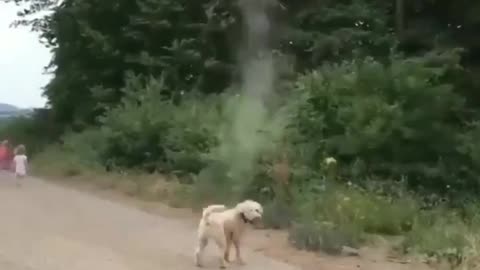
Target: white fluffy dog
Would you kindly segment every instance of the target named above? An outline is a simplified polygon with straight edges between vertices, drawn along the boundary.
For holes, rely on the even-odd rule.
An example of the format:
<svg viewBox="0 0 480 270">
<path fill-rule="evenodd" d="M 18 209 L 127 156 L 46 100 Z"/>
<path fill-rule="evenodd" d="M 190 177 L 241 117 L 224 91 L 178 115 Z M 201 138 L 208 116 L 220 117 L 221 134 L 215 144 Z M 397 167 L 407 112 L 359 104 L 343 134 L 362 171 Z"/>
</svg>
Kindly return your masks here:
<svg viewBox="0 0 480 270">
<path fill-rule="evenodd" d="M 236 253 L 236 259 L 239 264 L 244 264 L 240 250 L 240 241 L 248 223 L 253 223 L 262 218 L 263 212 L 262 206 L 257 202 L 251 200 L 247 200 L 237 204 L 233 209 L 227 209 L 225 205 L 211 205 L 203 209 L 202 217 L 199 224 L 198 233 L 198 244 L 195 251 L 195 262 L 197 266 L 202 267 L 202 257 L 204 250 L 207 245 L 209 240 L 212 239 L 223 253 L 220 257 L 220 267 L 224 269 L 229 261 L 229 252 L 232 244 L 234 245 Z"/>
</svg>

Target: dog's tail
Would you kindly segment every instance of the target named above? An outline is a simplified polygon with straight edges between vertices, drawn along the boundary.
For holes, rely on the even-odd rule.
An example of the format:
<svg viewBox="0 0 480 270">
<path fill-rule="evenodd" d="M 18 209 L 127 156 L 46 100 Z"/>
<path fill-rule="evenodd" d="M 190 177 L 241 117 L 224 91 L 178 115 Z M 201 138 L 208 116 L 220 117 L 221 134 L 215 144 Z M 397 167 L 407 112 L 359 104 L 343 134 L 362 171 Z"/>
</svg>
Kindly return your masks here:
<svg viewBox="0 0 480 270">
<path fill-rule="evenodd" d="M 206 221 L 208 221 L 208 216 L 209 218 L 210 214 L 215 213 L 222 212 L 226 210 L 227 209 L 225 205 L 211 205 L 203 209 L 202 215 L 202 219 Z"/>
</svg>

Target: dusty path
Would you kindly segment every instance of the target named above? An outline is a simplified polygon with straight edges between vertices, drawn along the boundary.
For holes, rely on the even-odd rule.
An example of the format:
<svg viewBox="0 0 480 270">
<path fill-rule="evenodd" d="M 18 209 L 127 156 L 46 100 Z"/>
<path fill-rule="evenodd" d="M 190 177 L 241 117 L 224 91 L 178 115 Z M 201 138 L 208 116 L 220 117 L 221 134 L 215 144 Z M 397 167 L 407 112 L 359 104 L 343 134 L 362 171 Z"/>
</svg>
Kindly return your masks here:
<svg viewBox="0 0 480 270">
<path fill-rule="evenodd" d="M 160 270 L 181 270 L 198 269 L 192 265 L 192 253 L 195 236 L 192 226 L 178 220 L 152 215 L 127 206 L 106 200 L 81 192 L 53 185 L 37 179 L 29 179 L 20 189 L 14 185 L 10 176 L 1 173 L 0 181 L 0 270 L 90 270 L 94 269 L 111 270 Z M 245 255 L 248 265 L 241 269 L 256 270 L 264 269 L 293 270 L 298 268 L 273 260 L 253 251 L 246 250 Z M 212 246 L 207 256 L 208 269 L 218 269 L 217 265 L 211 256 L 216 250 Z M 235 270 L 240 267 L 232 266 Z"/>
</svg>

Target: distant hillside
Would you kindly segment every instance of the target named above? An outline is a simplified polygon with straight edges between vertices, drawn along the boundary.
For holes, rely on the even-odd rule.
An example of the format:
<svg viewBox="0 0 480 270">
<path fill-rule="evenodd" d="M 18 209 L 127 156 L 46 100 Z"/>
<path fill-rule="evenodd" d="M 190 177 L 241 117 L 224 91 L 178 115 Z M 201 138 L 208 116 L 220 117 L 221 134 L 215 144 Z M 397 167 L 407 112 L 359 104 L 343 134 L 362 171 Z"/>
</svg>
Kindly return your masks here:
<svg viewBox="0 0 480 270">
<path fill-rule="evenodd" d="M 6 118 L 18 116 L 26 116 L 32 112 L 32 110 L 30 109 L 21 109 L 15 106 L 8 104 L 4 103 L 0 103 L 0 118 Z"/>
<path fill-rule="evenodd" d="M 15 106 L 8 104 L 4 103 L 0 103 L 0 112 L 13 112 L 18 110 L 20 109 Z"/>
</svg>

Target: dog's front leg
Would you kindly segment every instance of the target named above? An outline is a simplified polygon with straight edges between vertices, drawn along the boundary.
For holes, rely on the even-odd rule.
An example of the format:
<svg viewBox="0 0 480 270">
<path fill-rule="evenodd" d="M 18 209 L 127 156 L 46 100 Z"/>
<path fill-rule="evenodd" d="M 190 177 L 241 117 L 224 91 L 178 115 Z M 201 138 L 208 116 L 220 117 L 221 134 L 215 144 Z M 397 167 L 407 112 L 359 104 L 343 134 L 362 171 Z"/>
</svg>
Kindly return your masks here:
<svg viewBox="0 0 480 270">
<path fill-rule="evenodd" d="M 245 265 L 245 261 L 243 259 L 241 255 L 240 244 L 240 240 L 237 238 L 233 240 L 233 242 L 236 252 L 236 262 L 241 265 Z"/>
</svg>

